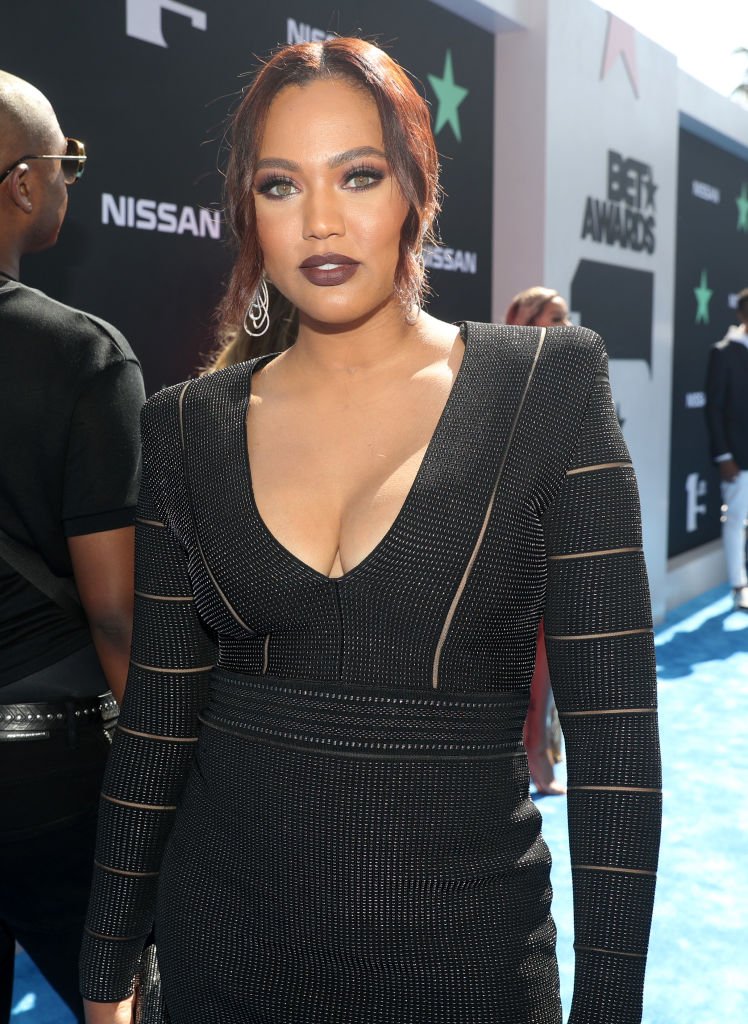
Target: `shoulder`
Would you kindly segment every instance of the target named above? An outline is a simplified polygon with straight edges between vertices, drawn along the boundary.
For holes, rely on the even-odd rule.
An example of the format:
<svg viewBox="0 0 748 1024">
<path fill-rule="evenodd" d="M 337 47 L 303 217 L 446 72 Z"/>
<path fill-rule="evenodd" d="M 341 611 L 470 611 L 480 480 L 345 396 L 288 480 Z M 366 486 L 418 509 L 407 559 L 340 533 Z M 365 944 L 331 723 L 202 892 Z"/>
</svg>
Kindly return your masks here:
<svg viewBox="0 0 748 1024">
<path fill-rule="evenodd" d="M 101 369 L 112 363 L 123 362 L 138 362 L 134 352 L 121 332 L 107 321 L 54 299 L 37 289 L 19 283 L 11 297 L 9 313 L 12 317 L 14 330 L 21 335 L 25 334 L 44 341 L 47 346 L 51 341 L 56 352 L 67 357 L 80 368 Z"/>
<path fill-rule="evenodd" d="M 544 331 L 537 327 L 523 327 L 501 324 L 468 322 L 464 325 L 472 337 L 486 344 L 493 344 L 520 351 L 536 351 L 540 346 L 544 351 L 575 353 L 582 359 L 600 360 L 604 354 L 605 348 L 602 338 L 595 331 L 582 327 L 574 326 L 549 328 Z"/>
<path fill-rule="evenodd" d="M 201 412 L 210 420 L 216 415 L 220 415 L 222 407 L 228 402 L 240 401 L 247 396 L 249 378 L 256 360 L 231 366 L 197 378 L 192 378 L 162 389 L 149 398 L 143 407 L 141 425 L 144 439 L 160 432 L 167 432 L 173 435 L 175 431 L 180 435 L 184 426 L 186 410 L 189 410 L 191 429 L 195 424 L 195 414 L 198 413 L 198 427 Z"/>
<path fill-rule="evenodd" d="M 497 369 L 512 370 L 555 380 L 559 387 L 575 390 L 593 382 L 595 376 L 605 365 L 605 347 L 602 338 L 594 331 L 581 327 L 555 327 L 546 329 L 493 324 L 467 323 L 466 328 L 470 337 L 497 360 Z"/>
</svg>

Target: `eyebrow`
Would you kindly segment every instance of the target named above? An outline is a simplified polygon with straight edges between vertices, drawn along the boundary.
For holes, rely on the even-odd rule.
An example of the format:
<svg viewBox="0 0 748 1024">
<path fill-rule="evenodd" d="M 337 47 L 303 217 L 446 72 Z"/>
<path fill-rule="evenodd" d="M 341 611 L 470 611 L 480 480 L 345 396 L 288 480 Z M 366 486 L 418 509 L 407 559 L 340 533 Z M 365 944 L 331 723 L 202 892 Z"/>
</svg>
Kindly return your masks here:
<svg viewBox="0 0 748 1024">
<path fill-rule="evenodd" d="M 386 159 L 385 153 L 376 147 L 368 146 L 361 146 L 344 152 L 331 157 L 328 161 L 329 169 L 335 169 L 352 160 L 359 159 L 369 156 L 375 156 Z M 256 171 L 269 167 L 278 168 L 294 172 L 298 172 L 301 166 L 296 163 L 282 158 L 266 158 L 259 161 L 256 166 Z"/>
</svg>

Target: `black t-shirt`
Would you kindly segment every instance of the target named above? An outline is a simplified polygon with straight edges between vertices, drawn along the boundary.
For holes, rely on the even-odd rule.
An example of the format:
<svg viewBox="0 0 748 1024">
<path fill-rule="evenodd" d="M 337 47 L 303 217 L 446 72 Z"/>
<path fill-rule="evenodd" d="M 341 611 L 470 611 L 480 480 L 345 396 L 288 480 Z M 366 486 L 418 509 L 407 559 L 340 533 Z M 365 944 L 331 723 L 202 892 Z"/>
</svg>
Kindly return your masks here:
<svg viewBox="0 0 748 1024">
<path fill-rule="evenodd" d="M 133 522 L 139 479 L 139 413 L 145 398 L 140 365 L 126 340 L 115 328 L 93 316 L 64 305 L 27 286 L 0 278 L 0 526 L 9 536 L 37 552 L 57 576 L 73 577 L 66 538 L 120 528 Z M 91 635 L 0 559 L 0 704 L 3 686 L 44 668 L 89 643 Z"/>
</svg>

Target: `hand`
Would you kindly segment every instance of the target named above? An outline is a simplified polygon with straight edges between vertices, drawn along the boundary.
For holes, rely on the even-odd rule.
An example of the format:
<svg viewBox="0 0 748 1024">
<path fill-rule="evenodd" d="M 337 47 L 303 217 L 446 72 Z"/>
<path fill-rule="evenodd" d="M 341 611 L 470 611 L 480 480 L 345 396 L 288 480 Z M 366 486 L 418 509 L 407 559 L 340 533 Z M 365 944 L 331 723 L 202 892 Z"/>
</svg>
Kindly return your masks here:
<svg viewBox="0 0 748 1024">
<path fill-rule="evenodd" d="M 740 468 L 736 462 L 732 459 L 728 459 L 719 462 L 718 464 L 722 482 L 731 482 L 735 480 L 740 473 Z"/>
<path fill-rule="evenodd" d="M 125 1000 L 116 1002 L 94 1002 L 83 999 L 86 1024 L 132 1024 L 134 1017 L 134 996 Z"/>
</svg>

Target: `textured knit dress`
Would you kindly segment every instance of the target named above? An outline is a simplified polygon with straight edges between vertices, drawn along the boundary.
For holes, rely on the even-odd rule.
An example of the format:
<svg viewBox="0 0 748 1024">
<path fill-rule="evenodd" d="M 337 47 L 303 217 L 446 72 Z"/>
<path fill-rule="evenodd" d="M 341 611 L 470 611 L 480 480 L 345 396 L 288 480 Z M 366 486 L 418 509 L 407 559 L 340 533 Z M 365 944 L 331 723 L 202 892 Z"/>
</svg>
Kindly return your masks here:
<svg viewBox="0 0 748 1024">
<path fill-rule="evenodd" d="M 539 620 L 544 615 L 551 676 L 567 744 L 577 963 L 572 1024 L 639 1023 L 659 838 L 660 786 L 653 643 L 635 478 L 610 398 L 604 350 L 598 336 L 577 328 L 535 329 L 466 324 L 464 359 L 410 492 L 391 528 L 361 564 L 333 580 L 300 561 L 276 541 L 260 518 L 253 496 L 245 427 L 253 371 L 269 356 L 160 392 L 147 404 L 144 419 L 144 478 L 138 520 L 135 636 L 126 697 L 104 787 L 95 875 L 82 961 L 83 993 L 95 1000 L 116 1000 L 130 993 L 144 942 L 153 927 L 171 1024 L 559 1024 L 561 1018 L 547 848 L 540 833 L 540 815 L 528 796 L 528 772 L 522 737 Z"/>
</svg>

